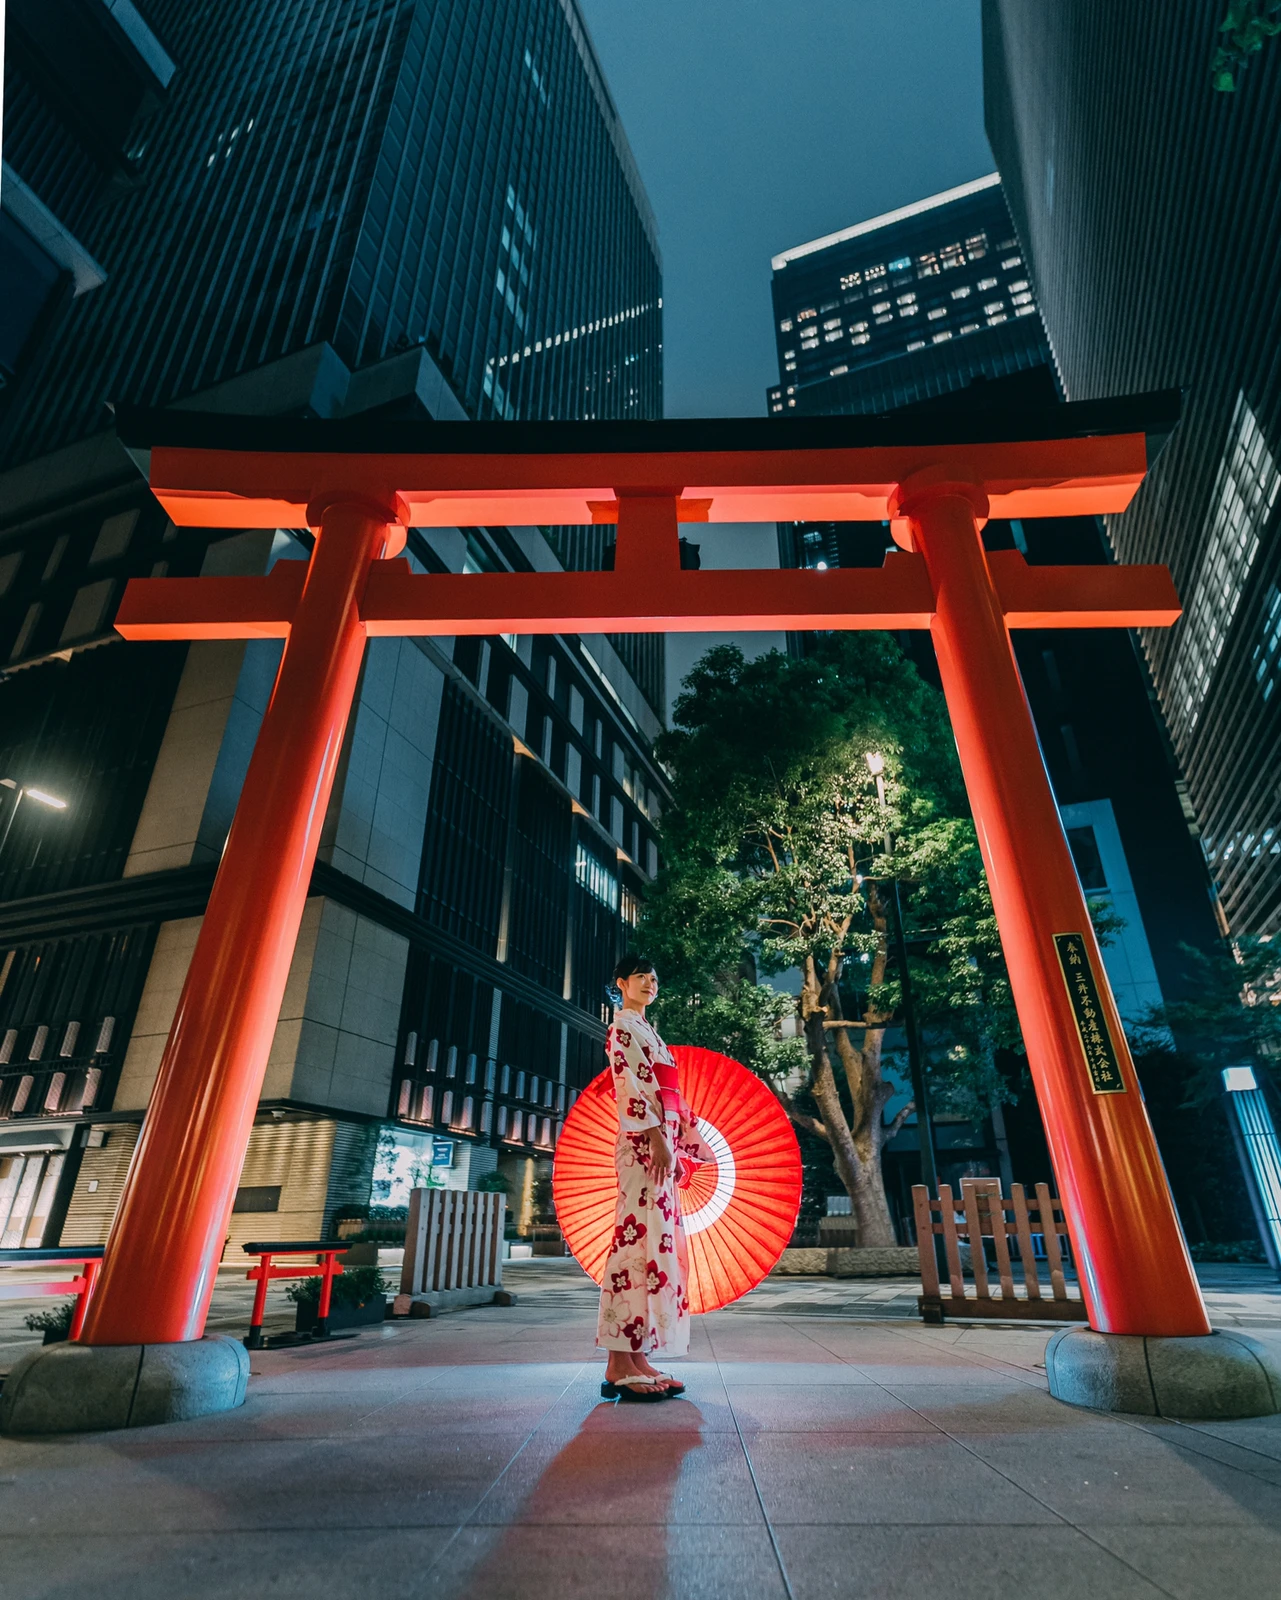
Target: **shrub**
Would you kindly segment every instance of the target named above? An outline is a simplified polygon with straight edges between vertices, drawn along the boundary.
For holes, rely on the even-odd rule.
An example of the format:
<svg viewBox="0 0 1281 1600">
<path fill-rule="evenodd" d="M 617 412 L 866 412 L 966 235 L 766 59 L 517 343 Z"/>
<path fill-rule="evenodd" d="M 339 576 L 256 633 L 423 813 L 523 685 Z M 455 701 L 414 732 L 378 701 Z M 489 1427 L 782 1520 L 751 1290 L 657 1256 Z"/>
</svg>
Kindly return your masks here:
<svg viewBox="0 0 1281 1600">
<path fill-rule="evenodd" d="M 1238 1263 L 1242 1264 L 1263 1263 L 1266 1259 L 1264 1252 L 1257 1240 L 1246 1239 L 1220 1242 L 1206 1241 L 1190 1246 L 1190 1253 L 1194 1261 L 1205 1263 Z"/>
<path fill-rule="evenodd" d="M 69 1333 L 74 1313 L 75 1300 L 71 1299 L 39 1312 L 27 1314 L 24 1318 L 25 1326 L 32 1331 Z"/>
<path fill-rule="evenodd" d="M 511 1181 L 497 1170 L 483 1175 L 476 1182 L 474 1187 L 477 1192 L 498 1193 L 510 1197 L 511 1191 Z"/>
<path fill-rule="evenodd" d="M 376 1295 L 386 1295 L 387 1285 L 382 1269 L 373 1265 L 348 1268 L 333 1280 L 331 1306 L 360 1308 Z M 286 1297 L 298 1304 L 318 1306 L 323 1278 L 316 1276 L 294 1281 L 286 1288 Z"/>
</svg>

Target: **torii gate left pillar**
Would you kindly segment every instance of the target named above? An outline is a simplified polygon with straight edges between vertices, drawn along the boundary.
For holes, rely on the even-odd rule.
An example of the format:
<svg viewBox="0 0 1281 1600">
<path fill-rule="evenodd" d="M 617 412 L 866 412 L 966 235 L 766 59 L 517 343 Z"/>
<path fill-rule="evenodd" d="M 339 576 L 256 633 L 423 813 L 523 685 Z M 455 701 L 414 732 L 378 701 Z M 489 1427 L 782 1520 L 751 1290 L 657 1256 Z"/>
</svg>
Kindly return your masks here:
<svg viewBox="0 0 1281 1600">
<path fill-rule="evenodd" d="M 367 453 L 354 425 L 251 423 L 228 449 L 209 448 L 228 421 L 177 413 L 130 424 L 153 444 L 152 485 L 178 523 L 223 526 L 312 526 L 317 536 L 311 562 L 277 567 L 269 578 L 135 581 L 116 623 L 127 638 L 286 636 L 286 645 L 78 1347 L 28 1358 L 5 1386 L 0 1423 L 16 1432 L 124 1424 L 223 1408 L 244 1396 L 244 1349 L 201 1337 L 367 635 L 929 626 L 932 630 L 1032 1070 L 1091 1320 L 1048 1360 L 1052 1387 L 1065 1398 L 1123 1409 L 1160 1409 L 1161 1351 L 1173 1346 L 1183 1414 L 1246 1414 L 1274 1408 L 1258 1351 L 1211 1333 L 1047 777 L 1010 645 L 1010 626 L 1169 625 L 1179 610 L 1163 568 L 1029 568 L 1014 553 L 986 554 L 979 531 L 989 513 L 1032 516 L 1123 509 L 1146 468 L 1146 439 L 1058 407 L 1053 428 L 956 446 L 927 439 L 868 441 L 869 423 L 666 424 L 637 427 L 445 425 L 413 430 L 413 445 Z M 843 520 L 888 517 L 905 552 L 874 572 L 680 572 L 677 521 Z M 395 556 L 407 526 L 592 522 L 618 523 L 613 573 L 414 576 Z M 90 1405 L 73 1389 L 95 1373 L 108 1392 Z"/>
</svg>

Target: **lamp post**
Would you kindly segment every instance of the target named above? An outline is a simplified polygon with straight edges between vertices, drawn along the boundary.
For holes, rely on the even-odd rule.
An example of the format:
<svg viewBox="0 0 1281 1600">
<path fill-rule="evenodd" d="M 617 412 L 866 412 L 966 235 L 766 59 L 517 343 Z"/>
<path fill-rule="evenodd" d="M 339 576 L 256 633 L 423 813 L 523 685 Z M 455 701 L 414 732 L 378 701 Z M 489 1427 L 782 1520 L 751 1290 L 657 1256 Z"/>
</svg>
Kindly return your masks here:
<svg viewBox="0 0 1281 1600">
<path fill-rule="evenodd" d="M 2 854 L 19 807 L 24 797 L 28 798 L 51 809 L 61 811 L 67 808 L 67 801 L 35 787 L 20 785 L 15 780 L 6 777 L 0 780 L 0 787 L 11 791 L 13 797 L 0 839 L 0 854 Z"/>
<path fill-rule="evenodd" d="M 899 882 L 894 876 L 880 881 L 890 892 L 885 898 L 892 925 L 892 934 L 901 983 L 903 1017 L 917 1118 L 922 1180 L 932 1196 L 938 1194 L 938 1185 L 933 1124 L 925 1076 L 923 1054 L 915 1009 L 904 926 Z M 884 780 L 885 761 L 881 753 L 869 752 L 865 758 L 875 781 L 878 801 L 885 824 L 884 845 L 887 856 L 892 848 Z"/>
</svg>

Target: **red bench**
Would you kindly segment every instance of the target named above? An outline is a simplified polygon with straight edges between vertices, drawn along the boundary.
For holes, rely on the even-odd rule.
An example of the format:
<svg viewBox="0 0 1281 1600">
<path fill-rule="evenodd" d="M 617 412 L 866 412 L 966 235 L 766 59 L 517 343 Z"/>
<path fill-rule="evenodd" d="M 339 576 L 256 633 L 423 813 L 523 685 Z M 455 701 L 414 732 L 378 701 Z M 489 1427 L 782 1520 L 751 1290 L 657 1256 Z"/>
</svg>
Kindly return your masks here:
<svg viewBox="0 0 1281 1600">
<path fill-rule="evenodd" d="M 82 1270 L 76 1277 L 63 1281 L 0 1286 L 0 1299 L 18 1299 L 70 1294 L 76 1294 L 77 1300 L 68 1337 L 73 1341 L 78 1339 L 82 1329 L 89 1299 L 92 1294 L 100 1269 L 104 1251 L 102 1246 L 74 1248 L 20 1248 L 0 1250 L 0 1266 L 35 1266 L 54 1263 L 61 1265 L 80 1265 Z"/>
</svg>

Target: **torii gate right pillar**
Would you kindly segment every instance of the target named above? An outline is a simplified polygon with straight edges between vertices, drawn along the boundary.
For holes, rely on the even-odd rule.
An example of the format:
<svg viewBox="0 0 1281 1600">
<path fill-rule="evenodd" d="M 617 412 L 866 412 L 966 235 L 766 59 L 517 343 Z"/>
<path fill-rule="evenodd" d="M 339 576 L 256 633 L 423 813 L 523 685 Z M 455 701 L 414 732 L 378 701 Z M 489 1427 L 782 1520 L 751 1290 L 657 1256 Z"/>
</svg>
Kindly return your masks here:
<svg viewBox="0 0 1281 1600">
<path fill-rule="evenodd" d="M 922 553 L 936 594 L 936 610 L 931 629 L 1029 1061 L 1093 1329 L 1100 1333 L 1169 1336 L 1208 1335 L 1210 1327 L 1052 791 L 979 531 L 988 509 L 984 491 L 969 484 L 907 480 L 896 496 L 894 535 Z"/>
</svg>

